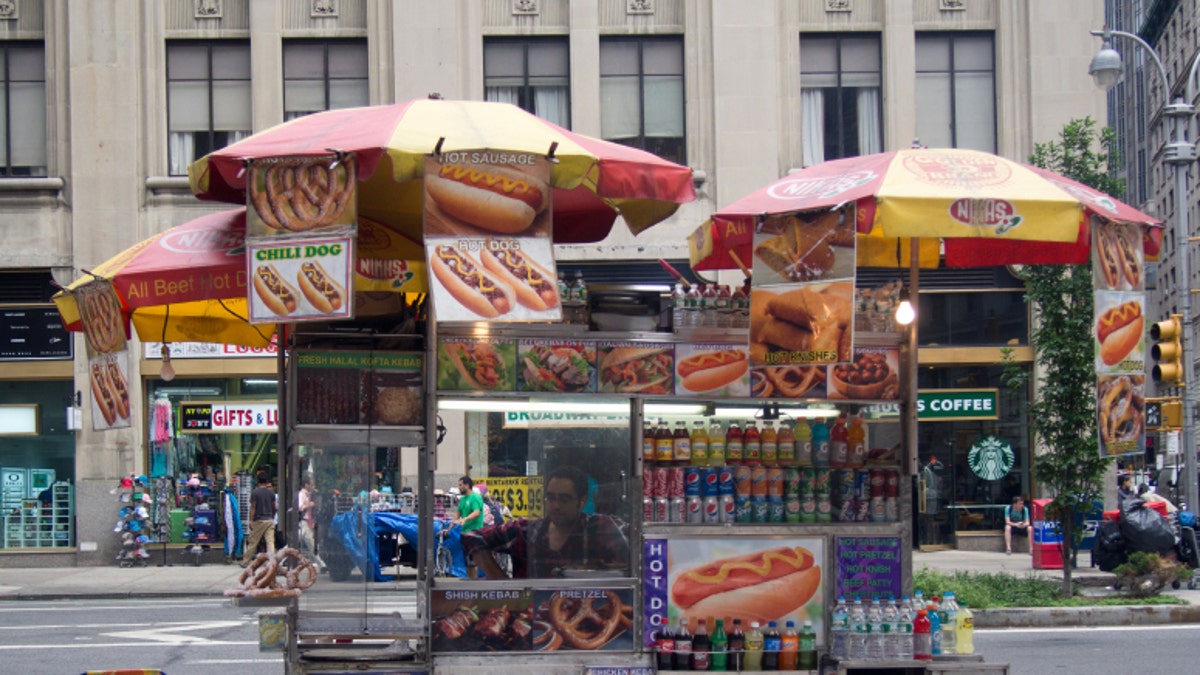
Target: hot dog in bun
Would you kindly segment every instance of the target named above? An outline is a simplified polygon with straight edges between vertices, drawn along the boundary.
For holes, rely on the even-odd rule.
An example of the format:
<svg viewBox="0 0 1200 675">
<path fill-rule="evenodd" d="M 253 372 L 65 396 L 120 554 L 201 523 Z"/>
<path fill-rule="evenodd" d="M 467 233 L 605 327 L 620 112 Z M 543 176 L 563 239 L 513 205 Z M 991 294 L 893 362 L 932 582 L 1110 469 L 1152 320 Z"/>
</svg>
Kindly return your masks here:
<svg viewBox="0 0 1200 675">
<path fill-rule="evenodd" d="M 427 173 L 425 177 L 426 190 L 441 211 L 472 226 L 503 234 L 516 234 L 530 227 L 537 215 L 547 207 L 550 189 L 546 183 L 529 175 L 509 168 L 493 166 L 467 166 L 455 164 L 441 164 L 436 173 Z"/>
<path fill-rule="evenodd" d="M 1111 366 L 1120 362 L 1134 350 L 1142 338 L 1144 323 L 1140 302 L 1129 301 L 1108 309 L 1102 314 L 1097 322 L 1096 332 L 1101 358 L 1104 364 Z"/>
<path fill-rule="evenodd" d="M 298 284 L 302 293 L 312 306 L 322 313 L 330 313 L 341 309 L 344 302 L 344 289 L 332 280 L 318 261 L 306 261 L 301 263 L 297 278 Z"/>
<path fill-rule="evenodd" d="M 107 426 L 112 426 L 117 418 L 118 410 L 116 399 L 113 393 L 104 367 L 99 361 L 93 361 L 90 365 L 90 382 L 94 400 Z"/>
<path fill-rule="evenodd" d="M 737 349 L 724 350 L 695 353 L 678 362 L 677 372 L 683 387 L 692 392 L 701 392 L 714 390 L 736 381 L 748 371 L 747 353 Z"/>
<path fill-rule="evenodd" d="M 489 247 L 485 247 L 480 256 L 483 266 L 494 275 L 511 286 L 519 303 L 533 310 L 543 311 L 559 305 L 559 299 L 554 275 L 547 269 L 520 251 L 512 250 L 502 250 L 492 251 Z"/>
<path fill-rule="evenodd" d="M 260 298 L 268 309 L 277 315 L 283 316 L 295 312 L 298 305 L 296 291 L 286 283 L 273 265 L 265 264 L 255 268 L 253 278 L 253 285 Z"/>
<path fill-rule="evenodd" d="M 696 619 L 706 617 L 731 617 L 764 623 L 778 619 L 802 607 L 814 597 L 820 585 L 821 571 L 811 552 L 802 547 L 778 547 L 739 556 L 716 560 L 685 571 L 676 578 L 671 587 L 671 599 L 680 610 L 681 616 Z"/>
<path fill-rule="evenodd" d="M 105 368 L 114 402 L 117 415 L 124 420 L 130 416 L 130 401 L 127 381 L 119 365 L 114 361 L 110 360 L 105 363 Z"/>
<path fill-rule="evenodd" d="M 463 306 L 475 313 L 486 318 L 494 318 L 507 313 L 513 308 L 514 294 L 511 288 L 483 269 L 470 256 L 451 245 L 437 245 L 431 258 L 431 266 L 437 278 L 451 295 Z"/>
</svg>

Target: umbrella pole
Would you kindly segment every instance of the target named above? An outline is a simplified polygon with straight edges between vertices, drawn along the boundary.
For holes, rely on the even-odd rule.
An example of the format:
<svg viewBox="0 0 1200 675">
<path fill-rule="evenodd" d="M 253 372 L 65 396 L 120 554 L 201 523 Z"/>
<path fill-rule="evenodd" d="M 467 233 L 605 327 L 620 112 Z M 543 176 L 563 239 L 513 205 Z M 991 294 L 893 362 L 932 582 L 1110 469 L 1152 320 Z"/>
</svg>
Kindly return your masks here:
<svg viewBox="0 0 1200 675">
<path fill-rule="evenodd" d="M 909 294 L 911 301 L 918 309 L 918 318 L 905 327 L 903 344 L 904 348 L 904 366 L 902 370 L 902 388 L 905 393 L 903 434 L 909 476 L 917 476 L 919 463 L 918 441 L 917 382 L 918 368 L 917 327 L 919 319 L 919 268 L 920 240 L 916 237 L 910 237 Z"/>
</svg>

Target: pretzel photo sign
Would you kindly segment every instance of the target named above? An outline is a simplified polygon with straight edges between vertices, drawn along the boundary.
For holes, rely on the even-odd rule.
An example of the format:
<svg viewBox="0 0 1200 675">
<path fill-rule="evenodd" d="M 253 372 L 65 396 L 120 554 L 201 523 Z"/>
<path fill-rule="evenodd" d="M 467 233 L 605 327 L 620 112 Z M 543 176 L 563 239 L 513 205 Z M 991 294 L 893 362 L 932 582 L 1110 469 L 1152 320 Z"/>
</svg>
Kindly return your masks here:
<svg viewBox="0 0 1200 675">
<path fill-rule="evenodd" d="M 120 301 L 111 282 L 105 279 L 97 279 L 72 291 L 75 297 L 86 342 L 89 357 L 123 351 L 126 346 L 126 334 Z"/>
<path fill-rule="evenodd" d="M 249 163 L 247 186 L 248 212 L 253 215 L 247 219 L 247 237 L 262 237 L 322 234 L 345 227 L 354 227 L 356 222 L 357 168 L 354 155 L 329 154 L 321 156 L 297 156 L 259 159 Z"/>
</svg>

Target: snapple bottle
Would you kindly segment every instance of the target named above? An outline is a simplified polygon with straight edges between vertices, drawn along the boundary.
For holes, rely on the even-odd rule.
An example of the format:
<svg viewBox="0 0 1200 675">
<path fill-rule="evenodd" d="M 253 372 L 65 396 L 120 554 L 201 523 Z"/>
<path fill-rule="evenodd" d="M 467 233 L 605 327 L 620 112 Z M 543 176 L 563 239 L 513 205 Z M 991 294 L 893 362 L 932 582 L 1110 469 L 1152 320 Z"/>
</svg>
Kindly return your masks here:
<svg viewBox="0 0 1200 675">
<path fill-rule="evenodd" d="M 709 448 L 708 435 L 702 420 L 697 420 L 693 422 L 693 427 L 691 433 L 691 464 L 694 466 L 706 466 L 709 462 Z"/>
<path fill-rule="evenodd" d="M 651 466 L 657 459 L 656 450 L 656 428 L 652 421 L 648 420 L 644 424 L 642 440 L 642 458 L 647 467 Z"/>
<path fill-rule="evenodd" d="M 786 421 L 782 421 L 777 436 L 777 451 L 779 464 L 785 466 L 791 466 L 795 465 L 795 440 L 792 425 Z"/>
<path fill-rule="evenodd" d="M 742 463 L 743 449 L 743 437 L 742 432 L 739 426 L 736 422 L 731 422 L 728 429 L 725 439 L 725 456 L 727 464 L 732 465 L 738 465 Z"/>
<path fill-rule="evenodd" d="M 759 465 L 761 460 L 761 440 L 759 431 L 757 426 L 753 421 L 749 421 L 743 434 L 742 451 L 742 463 L 753 466 Z"/>
<path fill-rule="evenodd" d="M 774 427 L 774 423 L 769 420 L 765 420 L 763 424 L 763 429 L 760 435 L 760 444 L 761 460 L 764 465 L 770 466 L 774 466 L 778 464 L 778 450 L 777 433 Z"/>
<path fill-rule="evenodd" d="M 672 433 L 666 423 L 660 420 L 655 438 L 656 448 L 656 460 L 660 466 L 667 467 L 671 466 L 674 460 L 674 445 Z"/>
<path fill-rule="evenodd" d="M 711 424 L 708 435 L 708 462 L 710 466 L 723 466 L 726 462 L 726 435 L 719 422 L 714 419 Z"/>
<path fill-rule="evenodd" d="M 685 466 L 691 463 L 691 438 L 684 421 L 676 421 L 672 441 L 672 450 L 675 464 L 678 466 Z"/>
</svg>

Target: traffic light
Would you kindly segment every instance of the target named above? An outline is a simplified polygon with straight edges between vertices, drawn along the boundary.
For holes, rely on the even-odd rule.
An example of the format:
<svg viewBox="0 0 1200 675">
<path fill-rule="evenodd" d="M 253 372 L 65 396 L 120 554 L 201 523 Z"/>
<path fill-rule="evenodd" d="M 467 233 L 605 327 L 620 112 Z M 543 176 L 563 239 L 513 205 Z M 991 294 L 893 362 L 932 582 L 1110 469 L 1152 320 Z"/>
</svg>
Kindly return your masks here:
<svg viewBox="0 0 1200 675">
<path fill-rule="evenodd" d="M 1150 329 L 1150 335 L 1156 342 L 1151 349 L 1151 356 L 1156 362 L 1152 370 L 1152 376 L 1155 381 L 1177 386 L 1184 386 L 1184 370 L 1182 362 L 1182 351 L 1181 340 L 1182 332 L 1181 315 L 1173 314 L 1169 319 L 1153 324 Z"/>
</svg>

